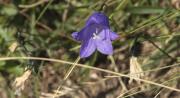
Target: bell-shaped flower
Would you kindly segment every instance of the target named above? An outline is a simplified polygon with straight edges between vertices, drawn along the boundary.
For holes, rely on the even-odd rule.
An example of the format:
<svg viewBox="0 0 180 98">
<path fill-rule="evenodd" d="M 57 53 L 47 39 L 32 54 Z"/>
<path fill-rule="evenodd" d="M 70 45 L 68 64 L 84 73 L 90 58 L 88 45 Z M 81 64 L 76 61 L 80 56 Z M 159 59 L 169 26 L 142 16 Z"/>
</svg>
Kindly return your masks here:
<svg viewBox="0 0 180 98">
<path fill-rule="evenodd" d="M 118 38 L 118 35 L 110 29 L 108 17 L 104 14 L 100 12 L 96 12 L 92 14 L 86 22 L 86 24 L 84 28 L 78 32 L 76 32 L 72 33 L 72 37 L 76 40 L 81 42 L 82 44 L 80 50 L 80 57 L 82 58 L 89 57 L 96 49 L 103 54 L 110 55 L 114 54 L 113 53 L 112 41 Z"/>
</svg>

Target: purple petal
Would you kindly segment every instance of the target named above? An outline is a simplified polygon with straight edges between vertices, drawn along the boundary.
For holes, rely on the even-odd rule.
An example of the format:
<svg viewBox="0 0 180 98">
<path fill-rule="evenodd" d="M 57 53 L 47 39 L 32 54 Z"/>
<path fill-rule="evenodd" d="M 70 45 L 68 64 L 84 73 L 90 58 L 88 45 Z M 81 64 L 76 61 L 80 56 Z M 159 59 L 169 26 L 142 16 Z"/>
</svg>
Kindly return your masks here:
<svg viewBox="0 0 180 98">
<path fill-rule="evenodd" d="M 86 26 L 93 24 L 97 24 L 108 27 L 109 29 L 109 21 L 108 17 L 104 14 L 100 12 L 96 12 L 94 13 L 90 16 L 86 22 Z"/>
<path fill-rule="evenodd" d="M 96 40 L 96 42 L 97 50 L 104 54 L 108 55 L 112 55 L 113 53 L 113 49 L 112 44 L 110 40 Z"/>
<path fill-rule="evenodd" d="M 111 31 L 110 34 L 110 38 L 111 40 L 115 40 L 120 36 L 114 32 Z"/>
<path fill-rule="evenodd" d="M 100 38 L 102 40 L 106 38 L 107 31 L 108 30 L 102 29 L 98 35 Z"/>
<path fill-rule="evenodd" d="M 74 39 L 79 41 L 78 34 L 78 32 L 73 32 L 71 35 Z"/>
<path fill-rule="evenodd" d="M 96 30 L 94 25 L 90 25 L 85 27 L 79 32 L 78 36 L 81 41 L 85 41 L 90 40 L 91 37 L 92 39 L 93 34 Z"/>
<path fill-rule="evenodd" d="M 96 46 L 94 40 L 92 39 L 88 40 L 90 41 L 83 42 L 80 50 L 80 57 L 83 58 L 88 57 L 96 50 Z"/>
<path fill-rule="evenodd" d="M 77 32 L 73 32 L 72 35 L 73 38 L 78 41 L 85 41 L 90 39 L 95 31 L 95 29 L 93 25 L 88 26 L 84 27 L 81 31 Z"/>
<path fill-rule="evenodd" d="M 107 29 L 104 29 L 97 35 L 100 36 L 101 39 L 107 39 L 114 40 L 118 38 L 120 36 L 114 32 L 113 32 L 109 29 L 105 28 Z"/>
</svg>

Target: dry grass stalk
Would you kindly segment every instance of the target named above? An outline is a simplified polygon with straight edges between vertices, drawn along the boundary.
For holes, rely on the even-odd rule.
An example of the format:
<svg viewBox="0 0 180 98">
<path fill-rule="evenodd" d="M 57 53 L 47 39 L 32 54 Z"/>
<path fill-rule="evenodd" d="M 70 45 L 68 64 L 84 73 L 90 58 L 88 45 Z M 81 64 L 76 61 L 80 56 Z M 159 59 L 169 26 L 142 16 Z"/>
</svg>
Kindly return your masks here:
<svg viewBox="0 0 180 98">
<path fill-rule="evenodd" d="M 52 98 L 52 96 L 54 96 L 54 93 L 46 93 L 42 92 L 40 98 Z M 62 95 L 58 95 L 58 93 L 55 97 L 60 97 Z"/>
<path fill-rule="evenodd" d="M 12 52 L 14 52 L 18 46 L 18 43 L 17 42 L 13 42 L 8 49 Z"/>
<path fill-rule="evenodd" d="M 25 86 L 27 83 L 27 81 L 31 75 L 31 71 L 30 70 L 26 70 L 28 71 L 25 71 L 23 75 L 19 77 L 16 78 L 13 84 L 13 86 L 15 89 L 15 94 L 17 95 L 21 95 L 21 91 L 24 90 Z"/>
<path fill-rule="evenodd" d="M 64 89 L 60 91 L 54 90 L 53 93 L 46 93 L 42 92 L 40 98 L 50 98 L 57 97 L 57 98 L 65 95 L 68 94 L 74 90 L 74 89 L 67 87 L 63 86 L 62 88 Z M 56 93 L 56 95 L 53 94 Z"/>
<path fill-rule="evenodd" d="M 144 74 L 140 64 L 139 65 L 138 58 L 133 56 L 130 58 L 130 72 L 131 76 L 136 78 L 140 78 L 144 76 Z M 129 83 L 132 83 L 134 81 L 132 80 L 134 79 L 130 78 Z M 139 84 L 141 82 L 137 80 L 136 80 Z"/>
<path fill-rule="evenodd" d="M 33 57 L 2 57 L 1 59 L 0 57 L 0 61 L 14 60 L 21 59 L 28 59 L 41 60 L 55 62 L 67 64 L 73 64 L 75 63 L 63 60 L 49 58 Z M 93 70 L 95 70 L 111 74 L 119 76 L 122 76 L 127 78 L 131 78 L 131 76 L 129 75 L 124 74 L 115 72 L 108 70 L 96 67 L 86 65 L 82 64 L 75 64 L 79 67 L 81 67 Z M 160 83 L 156 83 L 156 82 L 144 79 L 132 77 L 133 78 L 142 82 L 150 84 L 161 87 L 171 90 L 175 91 L 180 92 L 180 90 L 176 88 L 164 85 Z M 169 65 L 172 66 L 176 66 L 174 65 L 178 66 L 180 63 L 176 63 L 178 64 Z"/>
</svg>

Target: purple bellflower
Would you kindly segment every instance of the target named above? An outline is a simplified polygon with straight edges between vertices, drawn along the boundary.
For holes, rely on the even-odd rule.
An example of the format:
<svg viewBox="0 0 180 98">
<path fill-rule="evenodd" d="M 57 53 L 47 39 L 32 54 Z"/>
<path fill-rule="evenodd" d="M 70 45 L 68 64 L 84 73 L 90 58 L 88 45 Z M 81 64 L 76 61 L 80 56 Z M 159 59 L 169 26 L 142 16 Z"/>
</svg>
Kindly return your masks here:
<svg viewBox="0 0 180 98">
<path fill-rule="evenodd" d="M 96 49 L 103 54 L 110 55 L 114 54 L 113 53 L 112 41 L 118 38 L 118 36 L 115 32 L 111 31 L 109 24 L 108 17 L 104 14 L 100 12 L 95 12 L 90 16 L 86 22 L 85 27 L 81 30 L 78 32 L 74 32 L 72 33 L 72 37 L 76 40 L 81 42 L 82 44 L 80 50 L 80 57 L 82 58 L 89 57 Z"/>
</svg>

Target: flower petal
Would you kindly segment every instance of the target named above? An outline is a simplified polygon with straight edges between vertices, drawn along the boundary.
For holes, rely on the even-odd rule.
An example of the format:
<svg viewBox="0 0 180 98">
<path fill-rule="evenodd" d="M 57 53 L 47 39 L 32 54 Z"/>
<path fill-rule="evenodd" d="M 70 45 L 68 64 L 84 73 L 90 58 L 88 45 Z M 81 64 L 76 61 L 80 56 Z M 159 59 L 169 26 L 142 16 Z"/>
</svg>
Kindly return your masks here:
<svg viewBox="0 0 180 98">
<path fill-rule="evenodd" d="M 78 32 L 73 32 L 71 35 L 74 39 L 79 41 L 78 34 Z"/>
<path fill-rule="evenodd" d="M 80 57 L 83 58 L 88 57 L 96 50 L 96 46 L 94 40 L 91 38 L 89 41 L 83 42 L 80 50 Z"/>
<path fill-rule="evenodd" d="M 107 39 L 108 40 L 96 40 L 96 42 L 97 50 L 102 53 L 108 55 L 112 55 L 113 53 L 113 49 L 111 41 Z"/>
<path fill-rule="evenodd" d="M 86 42 L 84 41 L 90 40 L 91 37 L 92 39 L 93 34 L 96 30 L 95 26 L 94 25 L 90 25 L 85 27 L 78 33 L 78 37 L 79 37 L 81 41 Z"/>
<path fill-rule="evenodd" d="M 104 14 L 100 12 L 96 12 L 94 13 L 90 16 L 86 22 L 86 26 L 94 24 L 97 24 L 108 27 L 109 29 L 109 22 L 108 17 Z"/>
<path fill-rule="evenodd" d="M 110 34 L 110 38 L 111 40 L 115 40 L 120 36 L 114 32 L 111 31 Z"/>
<path fill-rule="evenodd" d="M 106 38 L 106 31 L 107 30 L 103 29 L 98 33 L 98 35 L 100 38 L 102 40 Z"/>
<path fill-rule="evenodd" d="M 73 32 L 71 36 L 76 40 L 79 41 L 86 41 L 90 39 L 95 31 L 95 29 L 93 25 L 89 25 L 91 26 L 86 26 L 78 32 Z"/>
<path fill-rule="evenodd" d="M 110 29 L 106 28 L 102 30 L 101 31 L 98 35 L 98 37 L 99 35 L 101 39 L 107 39 L 114 40 L 118 38 L 120 36 L 114 32 L 113 33 Z"/>
</svg>

